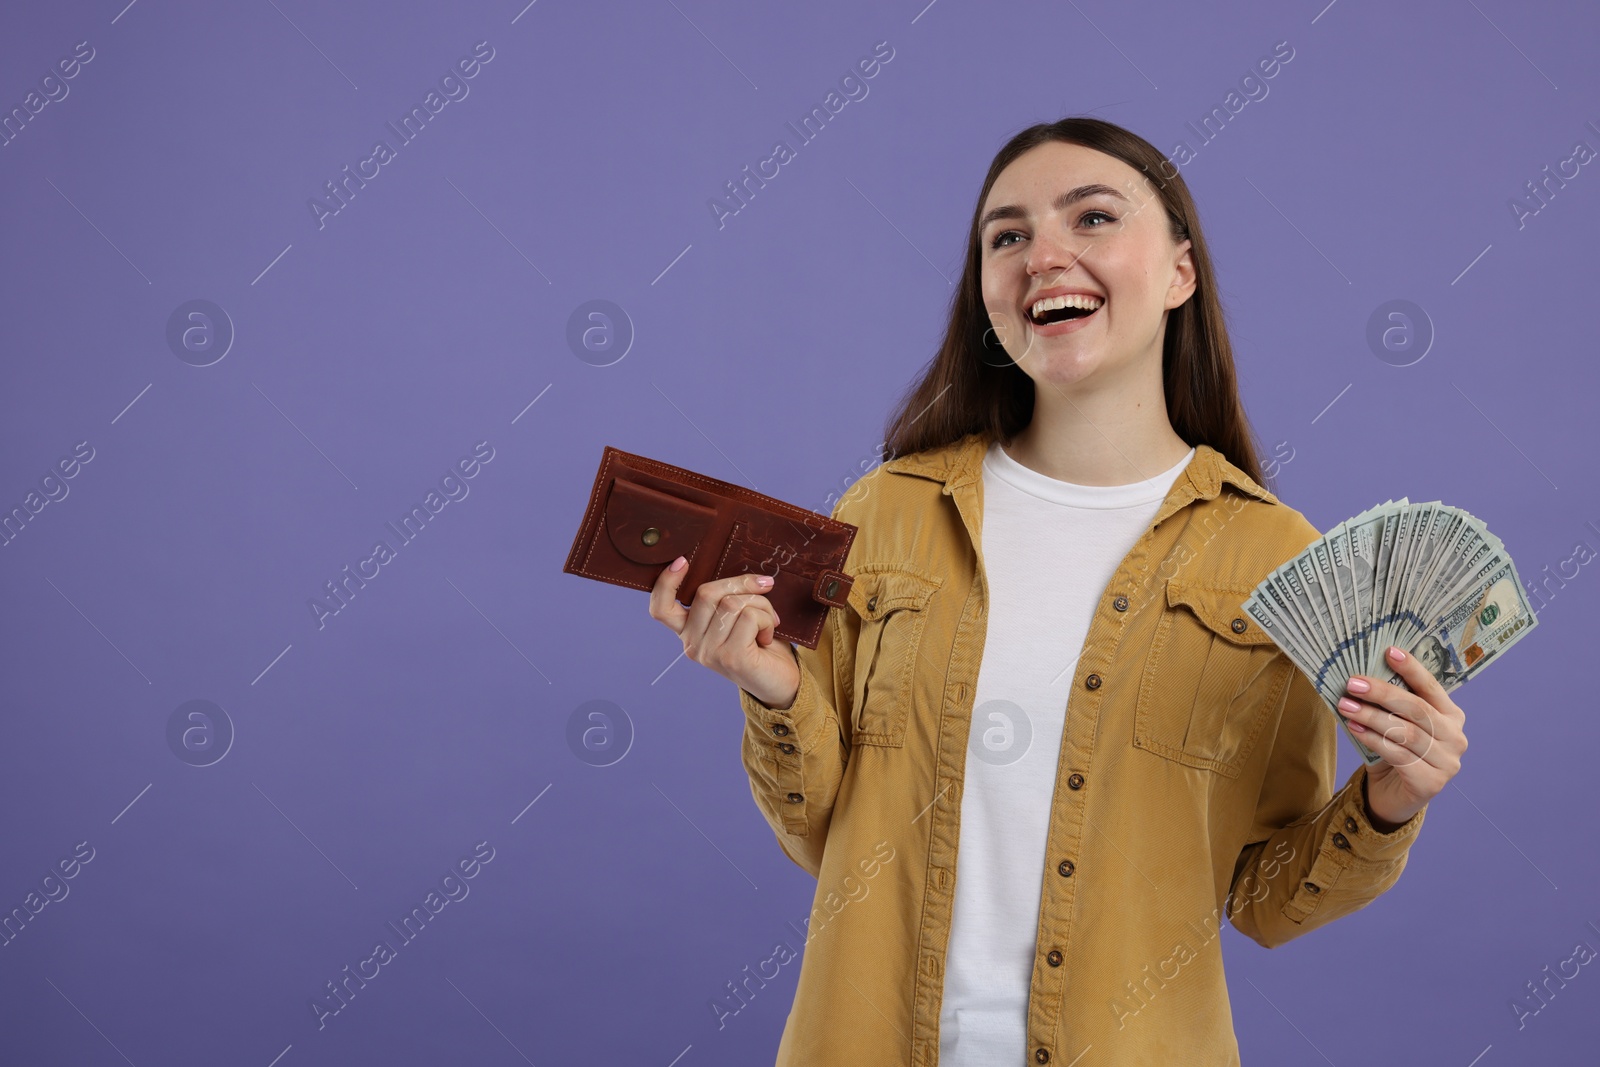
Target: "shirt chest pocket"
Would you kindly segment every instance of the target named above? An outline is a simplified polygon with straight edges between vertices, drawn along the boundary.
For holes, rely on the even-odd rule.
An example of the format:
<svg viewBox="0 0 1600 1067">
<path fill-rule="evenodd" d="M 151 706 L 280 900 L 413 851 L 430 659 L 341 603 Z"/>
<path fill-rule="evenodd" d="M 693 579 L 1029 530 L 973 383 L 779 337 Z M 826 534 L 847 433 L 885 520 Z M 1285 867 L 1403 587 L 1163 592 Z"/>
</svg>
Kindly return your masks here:
<svg viewBox="0 0 1600 1067">
<path fill-rule="evenodd" d="M 854 660 L 854 704 L 853 741 L 857 745 L 903 747 L 908 716 L 914 693 L 914 675 L 929 615 L 929 603 L 943 580 L 901 567 L 868 565 L 855 572 L 848 602 L 859 617 L 859 631 Z"/>
<path fill-rule="evenodd" d="M 1140 681 L 1133 745 L 1180 763 L 1237 778 L 1284 691 L 1295 665 L 1241 608 L 1253 588 L 1167 581 L 1166 602 Z"/>
</svg>

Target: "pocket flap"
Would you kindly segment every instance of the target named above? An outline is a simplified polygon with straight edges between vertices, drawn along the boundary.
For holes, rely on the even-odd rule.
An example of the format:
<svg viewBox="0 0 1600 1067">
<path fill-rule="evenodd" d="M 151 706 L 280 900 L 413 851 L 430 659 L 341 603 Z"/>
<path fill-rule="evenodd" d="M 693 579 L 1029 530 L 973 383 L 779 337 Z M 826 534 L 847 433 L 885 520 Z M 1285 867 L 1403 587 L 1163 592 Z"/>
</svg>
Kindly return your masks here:
<svg viewBox="0 0 1600 1067">
<path fill-rule="evenodd" d="M 849 605 L 866 621 L 875 621 L 894 611 L 906 608 L 921 610 L 942 584 L 942 579 L 903 569 L 862 570 L 853 576 L 853 583 L 848 595 Z"/>
<path fill-rule="evenodd" d="M 1271 638 L 1244 610 L 1242 605 L 1255 588 L 1232 585 L 1213 585 L 1167 580 L 1167 601 L 1170 606 L 1184 605 L 1211 631 L 1233 644 L 1247 646 L 1273 643 Z"/>
<path fill-rule="evenodd" d="M 604 522 L 609 539 L 620 554 L 637 563 L 655 565 L 668 563 L 680 555 L 691 558 L 715 519 L 716 510 L 618 477 L 613 483 L 605 504 Z"/>
</svg>

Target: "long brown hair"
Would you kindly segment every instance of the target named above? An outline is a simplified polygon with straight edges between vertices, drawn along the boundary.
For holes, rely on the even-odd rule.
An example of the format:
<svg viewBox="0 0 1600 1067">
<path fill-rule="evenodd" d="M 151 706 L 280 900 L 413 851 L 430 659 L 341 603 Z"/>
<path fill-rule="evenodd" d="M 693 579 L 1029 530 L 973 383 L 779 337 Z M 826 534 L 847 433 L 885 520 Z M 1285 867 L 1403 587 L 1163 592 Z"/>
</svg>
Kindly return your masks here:
<svg viewBox="0 0 1600 1067">
<path fill-rule="evenodd" d="M 985 335 L 992 327 L 982 299 L 980 213 L 995 180 L 1007 166 L 1028 150 L 1052 140 L 1081 145 L 1118 159 L 1144 174 L 1165 210 L 1174 243 L 1189 239 L 1197 286 L 1189 299 L 1169 313 L 1163 344 L 1163 378 L 1168 417 L 1175 432 L 1189 445 L 1207 443 L 1258 482 L 1263 483 L 1257 448 L 1238 393 L 1234 363 L 1212 265 L 1193 199 L 1177 169 L 1145 139 L 1115 124 L 1081 115 L 1026 128 L 1010 139 L 994 157 L 974 206 L 963 273 L 952 299 L 945 338 L 923 376 L 902 397 L 887 423 L 885 459 L 949 445 L 974 432 L 992 441 L 1010 442 L 1032 420 L 1035 388 L 1033 380 L 998 348 L 985 349 Z"/>
</svg>

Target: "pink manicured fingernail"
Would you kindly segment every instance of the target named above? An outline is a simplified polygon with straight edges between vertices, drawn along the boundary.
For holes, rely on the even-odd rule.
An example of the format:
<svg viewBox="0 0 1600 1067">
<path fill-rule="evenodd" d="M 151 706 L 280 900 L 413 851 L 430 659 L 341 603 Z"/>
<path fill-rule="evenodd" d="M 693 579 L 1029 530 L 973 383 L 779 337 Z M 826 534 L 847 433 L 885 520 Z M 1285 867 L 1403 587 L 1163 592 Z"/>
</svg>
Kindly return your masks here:
<svg viewBox="0 0 1600 1067">
<path fill-rule="evenodd" d="M 681 570 L 686 564 L 686 560 L 684 556 L 680 556 L 670 565 L 669 569 L 674 572 Z"/>
<path fill-rule="evenodd" d="M 1357 693 L 1365 693 L 1369 691 L 1370 687 L 1369 683 L 1363 679 L 1359 678 L 1351 678 L 1347 684 L 1350 691 Z"/>
<path fill-rule="evenodd" d="M 771 576 L 761 575 L 756 580 L 758 585 L 764 587 L 771 586 L 775 580 Z"/>
<path fill-rule="evenodd" d="M 1341 698 L 1338 703 L 1338 707 L 1344 711 L 1353 713 L 1359 711 L 1360 705 L 1355 701 L 1348 698 Z"/>
<path fill-rule="evenodd" d="M 1406 653 L 1397 647 L 1393 647 L 1390 651 L 1391 656 L 1398 661 L 1406 659 Z"/>
</svg>

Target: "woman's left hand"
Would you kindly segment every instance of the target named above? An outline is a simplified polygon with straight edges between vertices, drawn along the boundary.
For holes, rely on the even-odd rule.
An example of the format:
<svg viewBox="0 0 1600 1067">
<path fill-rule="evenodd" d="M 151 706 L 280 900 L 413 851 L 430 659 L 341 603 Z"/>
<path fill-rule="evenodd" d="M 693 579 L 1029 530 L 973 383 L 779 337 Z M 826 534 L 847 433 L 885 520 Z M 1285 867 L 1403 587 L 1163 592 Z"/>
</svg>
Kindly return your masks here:
<svg viewBox="0 0 1600 1067">
<path fill-rule="evenodd" d="M 1467 742 L 1464 732 L 1465 713 L 1453 702 L 1433 674 L 1411 656 L 1391 646 L 1387 662 L 1411 690 L 1366 676 L 1354 675 L 1346 685 L 1350 695 L 1341 699 L 1339 710 L 1359 740 L 1383 759 L 1368 766 L 1367 805 L 1378 829 L 1389 832 L 1408 820 L 1442 789 L 1458 771 Z"/>
</svg>

